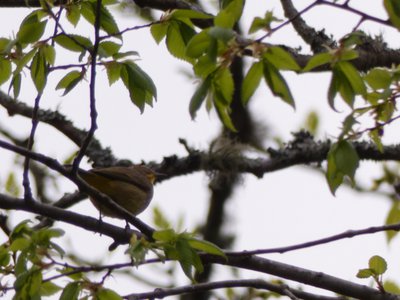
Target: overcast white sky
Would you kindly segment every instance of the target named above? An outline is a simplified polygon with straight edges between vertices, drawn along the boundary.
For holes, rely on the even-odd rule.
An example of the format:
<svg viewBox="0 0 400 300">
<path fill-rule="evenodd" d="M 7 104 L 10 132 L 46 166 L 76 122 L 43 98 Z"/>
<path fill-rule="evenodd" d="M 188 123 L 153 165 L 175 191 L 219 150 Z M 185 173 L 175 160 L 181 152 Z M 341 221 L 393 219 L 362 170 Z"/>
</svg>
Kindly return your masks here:
<svg viewBox="0 0 400 300">
<path fill-rule="evenodd" d="M 228 206 L 229 230 L 238 234 L 234 249 L 238 250 L 284 246 L 320 238 L 350 229 L 358 229 L 375 225 L 382 225 L 389 208 L 389 202 L 384 199 L 355 193 L 346 188 L 340 188 L 335 198 L 331 196 L 324 178 L 303 167 L 296 167 L 263 176 L 261 180 L 249 175 L 243 176 L 243 183 Z M 130 159 L 136 162 L 153 160 L 161 161 L 164 156 L 173 154 L 186 155 L 184 149 L 178 142 L 178 138 L 186 138 L 189 144 L 204 150 L 209 141 L 217 135 L 220 125 L 214 114 L 207 115 L 203 108 L 195 122 L 191 122 L 187 107 L 196 82 L 181 73 L 190 70 L 188 65 L 169 56 L 164 45 L 157 46 L 146 28 L 129 34 L 125 38 L 124 49 L 139 51 L 141 59 L 139 64 L 154 80 L 158 89 L 159 99 L 152 109 L 147 106 L 143 115 L 131 104 L 127 93 L 119 83 L 109 88 L 103 70 L 99 71 L 98 94 L 99 128 L 95 136 L 106 146 L 110 146 L 117 157 Z M 271 134 L 290 139 L 290 131 L 295 131 L 303 123 L 306 112 L 316 109 L 321 115 L 321 138 L 331 137 L 336 134 L 344 115 L 330 111 L 326 98 L 329 75 L 325 74 L 303 75 L 285 74 L 296 101 L 297 111 L 272 96 L 264 85 L 258 90 L 250 106 L 258 119 L 271 126 Z M 382 233 L 280 255 L 269 255 L 265 257 L 367 284 L 367 280 L 360 281 L 355 278 L 358 269 L 367 266 L 368 259 L 373 255 L 379 254 L 387 259 L 389 264 L 388 277 L 400 278 L 399 266 L 398 239 L 388 248 Z M 190 231 L 205 219 L 207 206 L 207 178 L 202 172 L 187 177 L 175 178 L 156 186 L 154 199 L 152 205 L 161 207 L 165 214 L 176 220 L 183 214 L 185 227 Z M 59 109 L 75 121 L 77 125 L 87 127 L 89 123 L 87 85 L 83 85 L 64 98 L 60 98 L 61 92 L 51 90 L 58 80 L 49 82 L 42 106 Z M 358 21 L 353 16 L 328 7 L 321 7 L 308 12 L 305 17 L 312 25 L 338 37 L 349 31 Z M 102 258 L 107 252 L 106 238 L 90 233 L 77 231 L 68 225 L 69 230 L 63 242 L 80 252 L 86 252 L 89 259 Z M 62 161 L 76 149 L 59 134 L 44 125 L 40 125 L 36 144 L 37 150 Z M 1 36 L 12 36 L 27 11 L 20 9 L 0 9 L 0 19 L 2 23 Z M 278 1 L 247 0 L 246 21 L 256 15 L 261 16 L 266 9 L 273 9 L 277 15 L 283 17 Z M 29 121 L 17 117 L 9 120 L 4 110 L 0 110 L 0 125 L 15 129 L 16 134 L 23 136 L 30 130 Z M 267 42 L 286 43 L 296 47 L 303 44 L 288 25 Z M 363 167 L 358 171 L 357 178 L 363 183 L 368 178 L 378 176 L 379 172 L 374 164 L 363 162 Z M 365 9 L 384 18 L 384 12 L 378 1 L 354 0 L 350 2 L 361 5 Z M 390 41 L 395 40 L 393 30 L 372 24 L 365 24 L 365 29 L 372 34 L 382 33 Z M 116 15 L 120 28 L 130 27 L 143 22 L 128 15 Z M 87 200 L 71 209 L 97 217 L 97 212 Z M 22 91 L 20 99 L 31 104 L 36 94 L 30 85 Z M 8 153 L 0 149 L 0 165 L 9 167 L 12 162 Z M 55 199 L 74 188 L 70 183 L 63 183 L 59 190 L 54 192 Z M 398 128 L 394 126 L 388 130 L 388 142 L 397 143 L 395 132 Z M 123 248 L 112 254 L 113 261 L 122 261 Z M 145 222 L 151 222 L 151 208 L 140 216 Z M 4 181 L 8 168 L 2 167 L 0 175 L 0 183 Z M 111 279 L 108 283 L 110 287 L 120 290 L 121 286 Z M 311 1 L 295 1 L 299 9 Z M 70 58 L 58 56 L 56 61 L 61 62 Z M 121 293 L 132 292 L 128 284 Z M 266 277 L 254 273 L 251 277 Z M 84 27 L 81 32 L 85 35 L 88 29 Z M 227 279 L 227 274 L 218 278 Z"/>
</svg>

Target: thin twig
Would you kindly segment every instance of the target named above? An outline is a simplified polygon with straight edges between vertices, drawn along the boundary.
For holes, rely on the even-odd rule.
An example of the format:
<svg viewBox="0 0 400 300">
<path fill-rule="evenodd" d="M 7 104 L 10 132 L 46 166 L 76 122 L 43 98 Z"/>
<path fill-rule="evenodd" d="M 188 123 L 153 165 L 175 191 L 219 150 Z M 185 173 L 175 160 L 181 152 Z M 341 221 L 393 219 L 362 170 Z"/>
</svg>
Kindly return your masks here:
<svg viewBox="0 0 400 300">
<path fill-rule="evenodd" d="M 244 251 L 233 252 L 227 251 L 225 254 L 235 256 L 249 256 L 265 254 L 278 253 L 284 253 L 297 250 L 313 247 L 334 242 L 344 239 L 351 238 L 363 235 L 372 234 L 381 232 L 392 231 L 400 231 L 400 223 L 396 223 L 396 224 L 377 226 L 367 228 L 358 230 L 348 230 L 339 234 L 334 235 L 319 239 L 303 243 L 282 247 Z"/>
<path fill-rule="evenodd" d="M 90 117 L 91 123 L 90 128 L 84 141 L 77 155 L 74 160 L 73 164 L 72 173 L 76 174 L 80 163 L 84 156 L 97 128 L 97 121 L 96 98 L 95 90 L 96 88 L 96 71 L 97 57 L 100 40 L 100 30 L 101 14 L 102 0 L 97 0 L 96 5 L 96 13 L 94 25 L 94 36 L 95 36 L 93 48 L 90 52 L 91 58 L 91 75 L 89 87 L 90 99 Z"/>
<path fill-rule="evenodd" d="M 295 14 L 295 15 L 291 17 L 287 20 L 279 25 L 273 28 L 267 33 L 261 37 L 256 40 L 256 42 L 260 42 L 282 28 L 287 25 L 291 23 L 297 18 L 315 6 L 318 5 L 318 0 L 316 0 L 316 1 L 307 6 L 303 9 Z"/>
<path fill-rule="evenodd" d="M 38 92 L 37 96 L 36 96 L 33 110 L 32 115 L 32 125 L 28 141 L 27 149 L 30 150 L 28 151 L 32 150 L 34 142 L 34 138 L 36 131 L 39 122 L 37 117 L 39 108 L 39 104 L 42 94 L 41 92 Z M 25 157 L 23 176 L 24 197 L 25 201 L 29 202 L 33 201 L 32 191 L 31 190 L 29 176 L 29 171 L 30 159 L 29 157 Z"/>
<path fill-rule="evenodd" d="M 373 22 L 387 26 L 393 27 L 393 24 L 388 20 L 383 19 L 375 17 L 371 15 L 367 14 L 348 5 L 349 1 L 344 2 L 346 3 L 340 4 L 335 1 L 332 2 L 324 0 L 317 0 L 318 4 L 331 6 L 337 8 L 353 13 L 360 16 L 365 20 L 373 21 Z"/>
</svg>

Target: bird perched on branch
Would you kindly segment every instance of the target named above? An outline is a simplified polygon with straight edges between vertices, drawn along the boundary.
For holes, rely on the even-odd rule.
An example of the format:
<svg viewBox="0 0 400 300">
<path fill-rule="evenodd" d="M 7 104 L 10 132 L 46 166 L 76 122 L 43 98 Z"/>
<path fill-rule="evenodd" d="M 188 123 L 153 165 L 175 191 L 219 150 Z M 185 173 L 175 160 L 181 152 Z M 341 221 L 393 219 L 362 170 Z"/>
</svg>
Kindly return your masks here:
<svg viewBox="0 0 400 300">
<path fill-rule="evenodd" d="M 157 173 L 145 166 L 141 165 L 134 165 L 129 167 L 121 167 L 117 166 L 113 167 L 95 168 L 88 171 L 79 169 L 78 174 L 85 182 L 107 196 L 116 203 L 131 213 L 136 216 L 147 208 L 153 196 L 153 186 Z M 102 203 L 100 199 L 90 196 L 90 200 L 99 211 L 103 215 L 115 218 L 123 218 L 120 214 Z"/>
</svg>

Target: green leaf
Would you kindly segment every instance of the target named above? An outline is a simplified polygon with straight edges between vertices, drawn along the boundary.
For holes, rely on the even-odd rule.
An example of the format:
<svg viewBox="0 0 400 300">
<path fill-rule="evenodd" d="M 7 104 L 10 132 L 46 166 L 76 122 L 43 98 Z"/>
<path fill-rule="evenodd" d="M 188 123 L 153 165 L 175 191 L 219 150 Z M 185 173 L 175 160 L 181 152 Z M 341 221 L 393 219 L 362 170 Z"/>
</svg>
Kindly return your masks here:
<svg viewBox="0 0 400 300">
<path fill-rule="evenodd" d="M 218 101 L 224 104 L 229 105 L 232 101 L 232 99 L 234 91 L 234 83 L 232 74 L 229 68 L 226 68 L 220 67 L 215 74 L 212 79 L 212 85 L 214 94 Z"/>
<path fill-rule="evenodd" d="M 381 275 L 385 273 L 387 269 L 387 264 L 385 260 L 381 257 L 377 255 L 374 256 L 369 259 L 369 267 L 371 270 L 375 275 Z"/>
<path fill-rule="evenodd" d="M 114 18 L 107 8 L 103 5 L 101 7 L 100 13 L 101 11 L 100 20 L 100 26 L 103 30 L 109 34 L 114 34 L 119 32 L 119 29 L 117 23 L 116 23 Z M 120 36 L 116 36 L 118 37 L 122 39 Z"/>
<path fill-rule="evenodd" d="M 197 112 L 204 101 L 207 95 L 211 85 L 211 80 L 208 78 L 202 82 L 196 90 L 192 97 L 190 101 L 189 107 L 189 111 L 192 119 L 195 119 L 196 115 L 196 111 Z"/>
<path fill-rule="evenodd" d="M 65 233 L 65 231 L 61 229 L 57 228 L 43 228 L 41 229 L 36 231 L 32 234 L 32 238 L 37 244 L 42 245 L 48 245 L 50 240 L 54 238 L 62 237 Z"/>
<path fill-rule="evenodd" d="M 358 52 L 352 49 L 345 49 L 344 51 L 340 52 L 339 61 L 347 61 L 352 60 L 358 58 Z"/>
<path fill-rule="evenodd" d="M 80 10 L 79 5 L 75 4 L 74 5 L 71 1 L 69 4 L 65 5 L 66 11 L 66 18 L 75 28 L 78 23 L 80 19 L 81 13 L 80 15 Z"/>
<path fill-rule="evenodd" d="M 359 165 L 359 159 L 358 155 L 356 151 L 351 143 L 345 140 L 341 140 L 336 143 L 332 145 L 327 157 L 328 164 L 327 169 L 327 173 L 326 177 L 332 194 L 334 194 L 337 189 L 341 184 L 346 175 L 354 184 L 354 179 L 355 173 Z"/>
<path fill-rule="evenodd" d="M 42 274 L 38 267 L 34 266 L 31 269 L 18 275 L 14 283 L 14 287 L 16 292 L 15 299 L 40 299 L 40 292 L 42 280 Z"/>
<path fill-rule="evenodd" d="M 117 62 L 113 61 L 109 63 L 106 63 L 105 65 L 109 82 L 110 86 L 118 80 L 120 79 L 121 75 L 121 64 Z"/>
<path fill-rule="evenodd" d="M 389 225 L 399 223 L 400 221 L 400 206 L 398 202 L 399 201 L 394 201 L 390 210 L 386 218 L 385 225 Z M 388 244 L 398 233 L 398 231 L 394 231 L 392 230 L 390 231 L 385 231 Z"/>
<path fill-rule="evenodd" d="M 9 250 L 13 252 L 22 251 L 29 247 L 31 245 L 31 241 L 29 239 L 22 237 L 20 238 L 16 238 L 18 239 L 13 240 L 9 248 Z"/>
<path fill-rule="evenodd" d="M 128 254 L 136 266 L 145 260 L 146 255 L 148 251 L 149 250 L 148 245 L 145 244 L 142 239 L 138 240 L 135 238 L 131 240 L 129 247 L 126 251 L 125 253 Z"/>
<path fill-rule="evenodd" d="M 400 29 L 400 3 L 396 0 L 384 0 L 384 6 L 389 16 L 389 18 L 392 24 L 399 29 Z"/>
<path fill-rule="evenodd" d="M 136 64 L 132 62 L 126 62 L 125 65 L 128 65 L 130 70 L 131 70 L 133 77 L 133 78 L 138 85 L 147 91 L 151 93 L 152 97 L 157 98 L 157 94 L 156 87 L 153 81 L 150 76 L 146 73 Z"/>
<path fill-rule="evenodd" d="M 278 69 L 281 70 L 291 70 L 296 71 L 300 70 L 300 67 L 290 54 L 285 50 L 281 47 L 270 47 L 264 55 L 265 60 L 266 59 Z"/>
<path fill-rule="evenodd" d="M 261 79 L 263 75 L 263 64 L 261 61 L 257 62 L 256 62 L 251 66 L 243 80 L 242 88 L 241 93 L 241 98 L 243 105 L 247 105 L 248 102 L 255 91 L 258 87 L 260 83 Z"/>
<path fill-rule="evenodd" d="M 225 6 L 223 6 L 223 8 L 217 15 L 214 19 L 214 25 L 217 26 L 227 28 L 233 28 L 233 27 L 237 21 L 241 18 L 243 10 L 244 2 L 243 0 L 231 0 L 230 3 Z"/>
<path fill-rule="evenodd" d="M 194 72 L 198 77 L 202 78 L 206 78 L 214 72 L 218 68 L 217 63 L 216 61 L 211 59 L 208 55 L 204 55 L 198 59 L 195 65 L 193 66 Z"/>
<path fill-rule="evenodd" d="M 98 53 L 100 57 L 108 57 L 113 56 L 118 53 L 122 45 L 109 41 L 104 41 L 99 44 Z"/>
<path fill-rule="evenodd" d="M 311 111 L 307 114 L 306 118 L 305 125 L 306 130 L 310 132 L 313 136 L 314 135 L 317 133 L 320 121 L 319 122 L 319 117 L 316 111 Z"/>
<path fill-rule="evenodd" d="M 6 54 L 10 53 L 10 51 L 15 43 L 15 41 L 5 38 L 0 38 L 0 54 Z"/>
<path fill-rule="evenodd" d="M 27 265 L 28 257 L 27 259 L 28 254 L 27 251 L 22 251 L 20 255 L 18 256 L 17 261 L 15 265 L 15 275 L 19 276 L 20 275 L 24 273 L 27 273 Z"/>
<path fill-rule="evenodd" d="M 362 95 L 366 94 L 366 88 L 364 82 L 356 68 L 350 63 L 346 61 L 342 61 L 337 63 L 337 67 L 342 71 L 344 75 L 347 79 L 351 86 L 353 90 L 356 94 Z"/>
<path fill-rule="evenodd" d="M 115 60 L 119 60 L 123 58 L 125 58 L 129 56 L 139 56 L 139 53 L 136 51 L 129 51 L 125 52 L 119 52 L 113 55 L 113 57 Z"/>
<path fill-rule="evenodd" d="M 151 78 L 140 68 L 132 61 L 128 61 L 123 64 L 121 70 L 121 77 L 125 86 L 126 86 L 129 92 L 131 100 L 140 110 L 143 114 L 145 104 L 152 105 L 153 99 L 157 99 L 157 94 L 155 85 Z"/>
<path fill-rule="evenodd" d="M 53 46 L 47 44 L 40 48 L 40 49 L 43 53 L 44 57 L 46 61 L 49 65 L 54 65 L 55 61 L 56 54 L 55 50 Z"/>
<path fill-rule="evenodd" d="M 390 71 L 386 69 L 380 68 L 374 68 L 369 71 L 365 77 L 365 79 L 368 84 L 372 89 L 376 90 L 389 88 L 392 82 L 392 77 Z"/>
<path fill-rule="evenodd" d="M 57 44 L 66 49 L 71 51 L 78 52 L 80 53 L 89 49 L 93 46 L 90 40 L 89 39 L 79 35 L 69 34 L 70 35 L 60 34 L 54 38 L 54 40 Z"/>
<path fill-rule="evenodd" d="M 57 90 L 62 89 L 64 89 L 64 92 L 62 96 L 64 96 L 70 92 L 83 78 L 83 76 L 82 72 L 74 70 L 66 74 L 59 82 L 56 87 Z"/>
<path fill-rule="evenodd" d="M 207 241 L 194 238 L 189 238 L 188 241 L 189 245 L 193 248 L 197 250 L 203 251 L 203 252 L 215 255 L 221 256 L 226 258 L 226 256 L 224 252 L 216 245 Z"/>
<path fill-rule="evenodd" d="M 191 59 L 186 56 L 186 46 L 189 42 L 191 38 L 195 35 L 195 30 L 186 24 L 186 23 L 178 21 L 171 21 L 167 31 L 166 42 L 167 47 L 170 53 L 174 56 L 180 59 L 191 61 Z"/>
<path fill-rule="evenodd" d="M 342 129 L 340 136 L 340 138 L 341 138 L 345 137 L 348 133 L 352 131 L 354 125 L 359 123 L 354 116 L 354 113 L 352 113 L 347 116 L 346 117 L 343 122 Z"/>
<path fill-rule="evenodd" d="M 10 263 L 11 257 L 10 252 L 9 254 L 9 249 L 5 249 L 7 248 L 3 245 L 1 245 L 0 248 L 0 266 L 2 267 L 6 267 Z"/>
<path fill-rule="evenodd" d="M 345 140 L 342 140 L 337 143 L 337 147 L 332 154 L 334 158 L 337 169 L 341 171 L 345 175 L 350 176 L 348 177 L 354 182 L 354 176 L 357 169 L 359 165 L 359 159 L 358 155 L 356 151 L 351 143 Z"/>
<path fill-rule="evenodd" d="M 216 109 L 220 120 L 221 120 L 225 127 L 234 132 L 236 132 L 237 131 L 230 117 L 230 109 L 229 105 L 224 104 L 219 101 L 214 100 L 214 105 Z"/>
<path fill-rule="evenodd" d="M 208 35 L 226 44 L 230 41 L 235 38 L 235 33 L 232 29 L 216 26 L 214 27 L 213 27 L 207 31 Z"/>
<path fill-rule="evenodd" d="M 10 77 L 11 75 L 12 70 L 10 61 L 6 59 L 0 58 L 0 85 L 4 84 Z"/>
<path fill-rule="evenodd" d="M 188 43 L 186 49 L 186 56 L 194 58 L 198 58 L 205 53 L 206 53 L 209 48 L 212 41 L 212 37 L 208 34 L 208 30 L 203 30 L 203 31 L 193 36 L 191 39 Z"/>
<path fill-rule="evenodd" d="M 150 29 L 150 31 L 153 37 L 157 44 L 158 44 L 163 40 L 167 33 L 169 25 L 170 24 L 165 22 L 163 23 L 153 24 Z"/>
<path fill-rule="evenodd" d="M 315 68 L 332 62 L 333 56 L 331 53 L 325 52 L 324 53 L 320 53 L 315 55 L 308 61 L 307 65 L 303 68 L 303 72 L 307 72 Z"/>
<path fill-rule="evenodd" d="M 360 269 L 357 274 L 356 273 L 357 278 L 368 278 L 373 276 L 373 274 L 371 270 L 369 269 Z"/>
<path fill-rule="evenodd" d="M 170 242 L 176 239 L 177 235 L 174 230 L 170 229 L 167 229 L 163 230 L 155 231 L 153 234 L 153 238 L 158 241 L 165 242 Z"/>
<path fill-rule="evenodd" d="M 277 70 L 275 66 L 271 64 L 268 60 L 263 60 L 264 65 L 263 70 L 264 74 L 264 78 L 271 91 L 274 95 L 279 97 L 285 102 L 295 108 L 295 103 L 293 97 L 287 84 L 285 80 L 278 70 Z"/>
<path fill-rule="evenodd" d="M 194 266 L 197 271 L 202 272 L 203 268 L 203 267 L 197 253 L 191 248 L 187 240 L 185 239 L 178 239 L 176 243 L 176 249 L 178 256 L 178 260 L 182 269 L 187 277 L 192 280 L 194 280 L 194 279 L 192 270 Z"/>
<path fill-rule="evenodd" d="M 37 53 L 38 49 L 39 48 L 35 48 L 33 49 L 24 55 L 20 59 L 17 63 L 16 68 L 14 71 L 14 74 L 20 73 L 24 67 L 28 64 L 36 53 Z"/>
<path fill-rule="evenodd" d="M 123 298 L 114 291 L 109 289 L 103 288 L 102 287 L 95 295 L 97 300 L 122 300 Z"/>
<path fill-rule="evenodd" d="M 172 11 L 172 13 L 168 16 L 172 19 L 209 19 L 213 17 L 213 16 L 202 12 L 193 10 L 185 9 L 176 9 Z"/>
<path fill-rule="evenodd" d="M 26 234 L 31 235 L 32 231 L 28 224 L 32 222 L 31 221 L 27 219 L 28 220 L 24 220 L 17 225 L 13 230 L 10 237 L 12 239 L 16 239 L 14 238 L 20 237 Z"/>
<path fill-rule="evenodd" d="M 366 38 L 366 34 L 364 32 L 360 31 L 354 31 L 350 33 L 345 35 L 344 37 L 339 40 L 341 47 L 349 51 L 352 51 L 357 52 L 353 50 L 353 46 L 355 46 L 359 45 L 363 43 L 362 39 L 365 38 Z"/>
<path fill-rule="evenodd" d="M 382 140 L 382 130 L 378 129 L 374 129 L 369 132 L 369 136 L 376 146 L 381 153 L 385 152 L 384 151 Z M 388 233 L 388 231 L 385 232 Z"/>
<path fill-rule="evenodd" d="M 47 21 L 38 22 L 37 17 L 36 18 L 32 18 L 28 21 L 22 23 L 17 34 L 17 40 L 22 44 L 27 44 L 37 42 L 42 36 L 44 32 L 46 25 L 47 25 Z"/>
<path fill-rule="evenodd" d="M 267 21 L 262 18 L 258 17 L 255 17 L 252 22 L 248 31 L 249 35 L 250 34 L 254 33 L 260 30 L 266 30 L 269 24 L 268 25 Z"/>
<path fill-rule="evenodd" d="M 114 34 L 119 32 L 118 26 L 117 25 L 113 17 L 107 8 L 102 5 L 101 4 L 100 13 L 100 28 L 109 34 Z M 81 13 L 84 18 L 91 24 L 94 25 L 95 21 L 96 10 L 97 10 L 96 6 L 96 2 L 86 1 L 88 2 L 81 2 Z"/>
<path fill-rule="evenodd" d="M 62 293 L 60 297 L 60 300 L 77 300 L 81 289 L 80 284 L 77 282 L 72 282 L 68 284 L 67 284 Z"/>
<path fill-rule="evenodd" d="M 259 30 L 263 30 L 270 31 L 272 22 L 281 21 L 282 21 L 274 16 L 272 11 L 267 11 L 264 16 L 264 18 L 257 17 L 253 19 L 252 23 L 249 30 L 249 34 L 253 33 Z"/>
<path fill-rule="evenodd" d="M 48 297 L 53 295 L 61 290 L 62 288 L 54 283 L 50 281 L 49 281 L 42 283 L 40 290 L 40 295 L 43 296 Z"/>
<path fill-rule="evenodd" d="M 338 72 L 333 69 L 331 79 L 328 90 L 328 102 L 331 108 L 336 111 L 335 105 L 334 101 L 339 90 L 340 85 L 339 83 L 338 76 Z"/>
<path fill-rule="evenodd" d="M 335 110 L 334 100 L 338 92 L 339 92 L 344 101 L 348 104 L 350 108 L 353 108 L 356 92 L 353 87 L 352 83 L 347 76 L 342 70 L 342 69 L 337 63 L 333 69 L 332 73 L 332 77 L 328 91 L 328 97 L 329 105 Z M 356 87 L 357 83 L 357 79 L 353 78 L 354 82 L 353 83 Z M 355 88 L 360 88 L 359 86 Z M 345 63 L 347 62 L 342 62 Z"/>
<path fill-rule="evenodd" d="M 40 298 L 40 294 L 42 281 L 42 272 L 41 274 L 40 270 L 35 270 L 32 274 L 30 280 L 29 293 L 30 299 L 38 299 Z"/>
<path fill-rule="evenodd" d="M 43 92 L 43 90 L 46 84 L 47 78 L 47 64 L 43 51 L 39 50 L 35 55 L 32 60 L 31 67 L 31 77 L 34 83 L 36 88 L 39 93 Z"/>
<path fill-rule="evenodd" d="M 10 87 L 11 90 L 11 86 L 13 89 L 13 94 L 15 98 L 18 98 L 20 92 L 21 84 L 21 74 L 19 73 L 18 72 L 15 76 L 14 74 Z"/>
<path fill-rule="evenodd" d="M 164 213 L 160 208 L 156 207 L 154 207 L 153 212 L 153 222 L 156 226 L 157 227 L 161 229 L 166 229 L 171 228 L 171 223 L 167 218 Z"/>
<path fill-rule="evenodd" d="M 340 94 L 344 101 L 348 104 L 350 108 L 353 108 L 355 97 L 356 94 L 354 90 L 351 85 L 351 84 L 342 72 L 338 72 L 339 77 L 340 81 L 339 79 L 340 86 L 339 90 Z"/>
<path fill-rule="evenodd" d="M 387 293 L 398 294 L 400 294 L 400 289 L 399 285 L 395 282 L 390 280 L 385 280 L 383 287 L 384 287 L 384 291 Z"/>
</svg>

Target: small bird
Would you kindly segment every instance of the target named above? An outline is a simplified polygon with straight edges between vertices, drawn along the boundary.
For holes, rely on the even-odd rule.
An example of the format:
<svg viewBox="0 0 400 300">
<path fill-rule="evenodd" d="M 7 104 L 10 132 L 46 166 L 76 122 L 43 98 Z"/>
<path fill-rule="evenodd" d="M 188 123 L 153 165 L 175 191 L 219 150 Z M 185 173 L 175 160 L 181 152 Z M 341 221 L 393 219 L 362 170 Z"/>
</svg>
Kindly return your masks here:
<svg viewBox="0 0 400 300">
<path fill-rule="evenodd" d="M 79 169 L 78 174 L 85 182 L 110 198 L 135 216 L 144 211 L 148 206 L 153 196 L 153 186 L 157 173 L 145 166 L 141 165 L 135 165 L 128 167 L 117 167 L 95 168 L 88 171 Z M 122 216 L 105 205 L 101 203 L 101 200 L 90 196 L 91 203 L 100 211 L 100 214 L 110 217 L 124 219 Z"/>
</svg>

